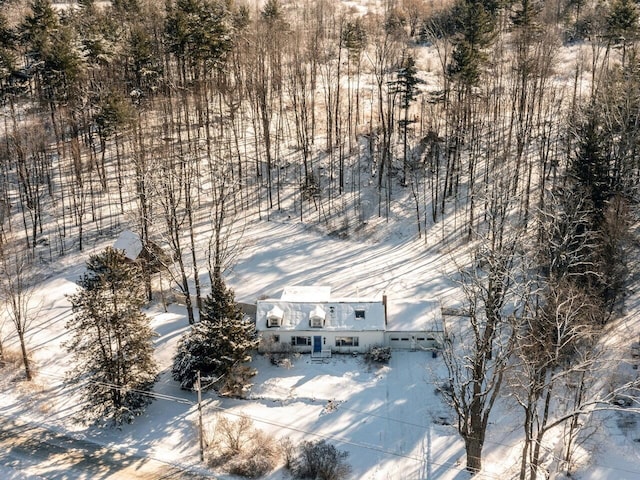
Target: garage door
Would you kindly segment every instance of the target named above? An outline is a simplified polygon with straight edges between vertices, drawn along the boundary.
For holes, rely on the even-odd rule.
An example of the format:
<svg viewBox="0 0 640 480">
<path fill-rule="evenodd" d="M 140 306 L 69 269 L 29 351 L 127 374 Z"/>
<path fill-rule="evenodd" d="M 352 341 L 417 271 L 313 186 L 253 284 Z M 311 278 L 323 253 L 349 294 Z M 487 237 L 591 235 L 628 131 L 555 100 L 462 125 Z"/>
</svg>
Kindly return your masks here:
<svg viewBox="0 0 640 480">
<path fill-rule="evenodd" d="M 387 338 L 388 346 L 397 349 L 429 349 L 438 348 L 439 343 L 433 334 L 421 332 L 407 332 L 403 333 L 388 333 Z"/>
<path fill-rule="evenodd" d="M 391 348 L 406 349 L 410 349 L 412 345 L 411 336 L 407 334 L 390 334 L 389 339 L 389 345 Z"/>
</svg>

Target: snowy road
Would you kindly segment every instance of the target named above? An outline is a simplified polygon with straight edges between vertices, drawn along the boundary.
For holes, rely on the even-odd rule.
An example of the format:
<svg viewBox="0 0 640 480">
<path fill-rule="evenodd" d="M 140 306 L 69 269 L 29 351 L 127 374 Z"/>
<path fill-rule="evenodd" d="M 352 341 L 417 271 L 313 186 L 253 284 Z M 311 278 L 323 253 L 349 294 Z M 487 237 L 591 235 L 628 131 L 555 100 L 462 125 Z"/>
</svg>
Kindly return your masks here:
<svg viewBox="0 0 640 480">
<path fill-rule="evenodd" d="M 0 415 L 0 476 L 18 479 L 45 479 L 49 480 L 76 479 L 157 479 L 194 479 L 209 478 L 157 460 L 123 453 L 101 445 L 77 439 L 50 431 L 42 427 L 6 417 Z"/>
</svg>

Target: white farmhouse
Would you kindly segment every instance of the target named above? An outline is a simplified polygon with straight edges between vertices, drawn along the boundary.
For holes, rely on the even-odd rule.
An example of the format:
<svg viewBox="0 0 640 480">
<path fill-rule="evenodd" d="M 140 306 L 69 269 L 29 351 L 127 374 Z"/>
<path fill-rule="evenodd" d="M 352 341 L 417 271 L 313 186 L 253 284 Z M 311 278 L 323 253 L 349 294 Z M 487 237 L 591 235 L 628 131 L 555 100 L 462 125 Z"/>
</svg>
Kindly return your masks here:
<svg viewBox="0 0 640 480">
<path fill-rule="evenodd" d="M 332 353 L 366 352 L 370 347 L 383 344 L 386 320 L 384 295 L 378 298 L 336 299 L 331 298 L 331 288 L 324 286 L 297 286 L 285 288 L 280 299 L 257 300 L 256 329 L 263 339 L 271 342 L 290 344 L 296 351 L 309 352 L 319 355 Z"/>
<path fill-rule="evenodd" d="M 392 309 L 399 315 L 388 320 L 387 295 L 370 298 L 332 298 L 330 286 L 292 286 L 285 288 L 280 298 L 258 300 L 256 306 L 256 329 L 263 341 L 262 346 L 285 344 L 300 352 L 310 352 L 315 356 L 328 356 L 332 353 L 366 352 L 373 346 L 391 346 L 395 348 L 434 348 L 438 346 L 441 330 L 440 308 L 437 302 L 415 302 L 411 304 L 399 304 Z"/>
</svg>

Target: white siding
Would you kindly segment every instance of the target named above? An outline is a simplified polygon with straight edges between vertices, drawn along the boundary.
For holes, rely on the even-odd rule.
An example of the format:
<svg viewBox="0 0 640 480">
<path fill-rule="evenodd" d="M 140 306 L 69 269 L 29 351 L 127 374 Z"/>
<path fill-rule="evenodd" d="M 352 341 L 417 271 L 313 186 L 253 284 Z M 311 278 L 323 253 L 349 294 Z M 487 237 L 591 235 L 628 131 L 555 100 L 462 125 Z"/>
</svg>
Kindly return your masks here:
<svg viewBox="0 0 640 480">
<path fill-rule="evenodd" d="M 293 346 L 293 350 L 298 352 L 305 353 L 311 352 L 313 347 L 313 336 L 322 336 L 322 349 L 329 349 L 335 353 L 351 353 L 353 352 L 364 353 L 369 350 L 372 346 L 380 346 L 384 344 L 384 332 L 380 331 L 373 332 L 369 331 L 360 331 L 342 332 L 311 330 L 303 331 L 299 330 L 286 332 L 280 331 L 276 332 L 271 329 L 267 332 L 262 332 L 265 336 L 273 334 L 279 335 L 280 343 L 291 345 L 292 338 L 297 337 L 310 337 L 310 345 L 299 345 Z M 336 346 L 336 337 L 358 337 L 358 346 Z"/>
</svg>

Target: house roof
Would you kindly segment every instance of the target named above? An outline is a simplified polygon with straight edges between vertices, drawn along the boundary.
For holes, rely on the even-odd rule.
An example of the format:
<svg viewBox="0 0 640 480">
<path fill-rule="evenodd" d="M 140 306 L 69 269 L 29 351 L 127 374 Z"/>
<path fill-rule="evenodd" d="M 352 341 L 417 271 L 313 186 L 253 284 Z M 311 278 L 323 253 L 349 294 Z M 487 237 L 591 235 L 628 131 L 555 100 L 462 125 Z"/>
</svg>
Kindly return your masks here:
<svg viewBox="0 0 640 480">
<path fill-rule="evenodd" d="M 284 315 L 284 311 L 281 309 L 276 305 L 274 305 L 272 309 L 268 311 L 266 315 L 268 319 L 273 318 L 278 319 L 282 319 Z"/>
<path fill-rule="evenodd" d="M 310 319 L 315 318 L 325 319 L 323 329 L 338 331 L 361 331 L 384 330 L 391 332 L 399 332 L 442 331 L 442 317 L 440 303 L 435 300 L 413 300 L 389 301 L 385 310 L 383 298 L 331 298 L 331 288 L 327 286 L 289 286 L 284 289 L 280 299 L 266 299 L 257 301 L 256 326 L 258 331 L 267 329 L 267 319 L 275 317 L 283 320 L 278 330 L 310 330 Z"/>
<path fill-rule="evenodd" d="M 321 330 L 310 327 L 310 319 L 321 317 L 323 312 L 325 316 L 322 330 L 337 331 L 381 331 L 385 329 L 385 321 L 384 306 L 381 300 L 377 301 L 362 301 L 340 302 L 335 301 L 323 302 L 293 302 L 274 299 L 257 301 L 256 326 L 257 331 L 272 330 L 267 328 L 267 319 L 272 312 L 280 310 L 283 312 L 282 319 L 282 325 L 277 329 L 282 330 Z M 364 318 L 356 318 L 355 311 L 360 310 L 364 312 Z"/>
<path fill-rule="evenodd" d="M 325 320 L 326 318 L 326 311 L 320 305 L 316 305 L 314 309 L 310 312 L 309 317 L 311 319 L 316 319 Z"/>
<path fill-rule="evenodd" d="M 113 244 L 113 248 L 117 250 L 123 250 L 125 257 L 131 260 L 136 260 L 140 254 L 143 248 L 142 242 L 140 236 L 130 230 L 124 230 L 119 236 L 115 243 Z"/>
<path fill-rule="evenodd" d="M 401 301 L 390 301 L 388 304 L 388 312 L 387 331 L 403 332 L 420 331 L 442 331 L 443 327 L 441 309 L 440 303 L 435 300 L 405 300 Z"/>
</svg>

